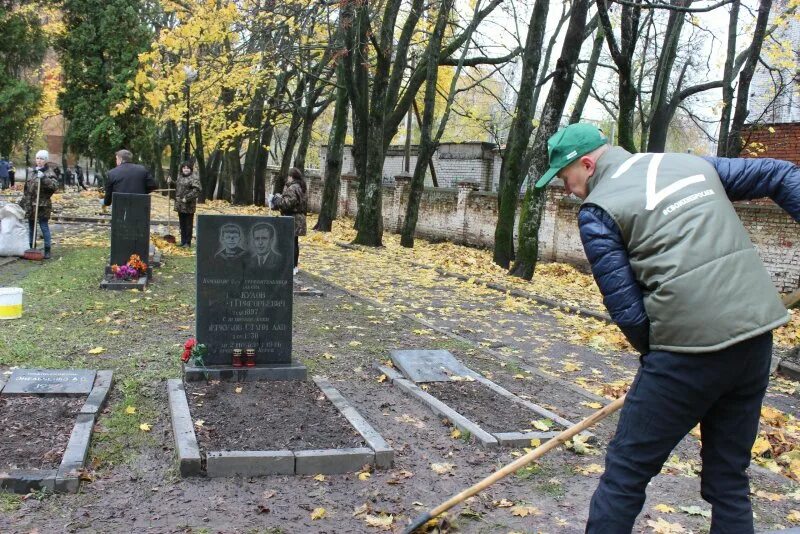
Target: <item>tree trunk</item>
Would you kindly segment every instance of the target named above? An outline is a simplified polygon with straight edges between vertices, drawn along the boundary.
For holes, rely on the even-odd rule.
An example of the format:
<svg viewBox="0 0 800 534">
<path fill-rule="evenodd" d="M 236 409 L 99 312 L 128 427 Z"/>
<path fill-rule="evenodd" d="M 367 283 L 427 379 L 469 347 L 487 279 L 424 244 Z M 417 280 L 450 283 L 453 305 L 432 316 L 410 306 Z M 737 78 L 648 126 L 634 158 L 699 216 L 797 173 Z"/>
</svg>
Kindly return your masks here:
<svg viewBox="0 0 800 534">
<path fill-rule="evenodd" d="M 521 211 L 519 232 L 520 236 L 519 253 L 510 274 L 529 280 L 532 278 L 538 258 L 538 235 L 544 204 L 546 188 L 537 189 L 535 185 L 536 179 L 548 168 L 547 139 L 558 130 L 560 122 L 573 82 L 575 69 L 580 55 L 580 44 L 586 25 L 586 21 L 590 0 L 574 0 L 569 24 L 564 40 L 561 56 L 557 62 L 555 74 L 543 109 L 542 116 L 531 151 L 530 179 Z"/>
<path fill-rule="evenodd" d="M 318 221 L 314 228 L 315 230 L 329 232 L 332 228 L 332 222 L 337 218 L 338 201 L 341 171 L 343 162 L 343 151 L 347 130 L 347 121 L 349 109 L 349 101 L 346 88 L 343 79 L 343 65 L 341 61 L 337 67 L 337 96 L 332 127 L 329 135 L 326 156 L 324 174 L 324 184 L 320 212 Z"/>
<path fill-rule="evenodd" d="M 750 85 L 761 51 L 771 8 L 772 0 L 760 0 L 757 18 L 752 41 L 748 56 L 740 74 L 736 100 L 736 106 L 730 129 L 726 158 L 739 157 L 742 149 L 742 128 L 750 112 L 747 108 Z"/>
<path fill-rule="evenodd" d="M 618 69 L 619 83 L 618 95 L 619 101 L 618 127 L 617 129 L 618 145 L 630 152 L 637 152 L 634 136 L 636 100 L 636 89 L 633 79 L 633 58 L 639 34 L 639 22 L 641 15 L 641 0 L 632 0 L 635 5 L 623 4 L 621 13 L 620 43 L 618 47 L 613 31 L 606 4 L 607 0 L 596 0 L 599 18 L 602 25 L 610 53 Z"/>
<path fill-rule="evenodd" d="M 290 124 L 284 149 L 281 160 L 280 170 L 273 185 L 273 193 L 277 194 L 282 193 L 289 170 L 291 166 L 293 152 L 298 139 L 302 120 L 301 110 L 295 110 L 292 115 L 291 123 Z"/>
<path fill-rule="evenodd" d="M 432 125 L 436 103 L 437 85 L 442 36 L 451 11 L 454 0 L 443 0 L 440 7 L 435 26 L 426 50 L 426 55 L 428 59 L 424 105 L 420 127 L 421 134 L 418 155 L 411 184 L 409 197 L 403 226 L 401 234 L 401 245 L 410 248 L 414 246 L 414 234 L 418 217 L 419 206 L 424 187 L 424 181 L 428 164 L 435 149 L 435 145 L 431 138 Z"/>
<path fill-rule="evenodd" d="M 573 108 L 569 121 L 570 125 L 579 122 L 582 116 L 583 110 L 588 99 L 594 80 L 604 39 L 603 29 L 602 26 L 598 26 L 595 36 L 592 50 L 580 92 Z"/>
<path fill-rule="evenodd" d="M 358 207 L 359 217 L 359 226 L 353 243 L 369 246 L 381 246 L 383 230 L 382 207 L 382 173 L 385 154 L 384 141 L 384 123 L 387 112 L 386 102 L 393 51 L 393 41 L 395 24 L 401 3 L 401 0 L 387 0 L 382 21 L 380 26 L 372 88 L 370 99 L 369 118 L 367 122 L 366 174 L 363 178 L 363 189 L 362 200 Z M 367 6 L 361 6 L 358 10 L 365 10 Z"/>
<path fill-rule="evenodd" d="M 528 172 L 524 167 L 525 156 L 533 127 L 533 120 L 535 109 L 531 102 L 540 61 L 549 5 L 549 0 L 537 0 L 534 6 L 524 49 L 522 53 L 522 66 L 521 79 L 516 106 L 501 166 L 498 197 L 498 218 L 495 234 L 493 261 L 502 267 L 508 268 L 514 256 L 513 231 L 515 216 L 521 184 Z"/>
<path fill-rule="evenodd" d="M 661 152 L 665 150 L 668 130 L 673 114 L 670 109 L 669 86 L 677 54 L 680 37 L 686 16 L 684 12 L 670 11 L 663 42 L 656 69 L 650 105 L 650 117 L 647 121 L 648 133 L 647 152 Z M 689 7 L 693 0 L 672 0 L 671 4 L 680 7 Z M 679 91 L 685 69 L 683 69 L 678 79 L 675 91 Z"/>
<path fill-rule="evenodd" d="M 717 156 L 723 157 L 727 154 L 728 142 L 728 136 L 730 128 L 730 121 L 733 103 L 734 93 L 734 89 L 732 84 L 734 75 L 733 71 L 733 67 L 736 56 L 736 46 L 739 10 L 740 6 L 740 0 L 733 0 L 731 7 L 728 30 L 728 41 L 723 75 L 722 102 L 723 107 L 720 122 L 720 130 L 717 151 Z"/>
<path fill-rule="evenodd" d="M 208 182 L 208 172 L 206 167 L 204 149 L 204 143 L 202 133 L 202 127 L 199 121 L 194 124 L 195 148 L 195 169 L 197 170 L 201 185 L 201 192 L 197 202 L 204 203 L 207 197 L 207 190 L 206 185 Z"/>
</svg>

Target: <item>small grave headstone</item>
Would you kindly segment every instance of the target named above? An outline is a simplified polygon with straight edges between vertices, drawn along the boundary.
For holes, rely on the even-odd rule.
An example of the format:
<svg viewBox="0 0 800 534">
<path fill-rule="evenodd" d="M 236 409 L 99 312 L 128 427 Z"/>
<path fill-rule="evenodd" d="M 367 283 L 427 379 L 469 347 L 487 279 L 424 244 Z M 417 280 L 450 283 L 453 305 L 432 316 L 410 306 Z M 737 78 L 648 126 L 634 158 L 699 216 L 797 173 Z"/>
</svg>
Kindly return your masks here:
<svg viewBox="0 0 800 534">
<path fill-rule="evenodd" d="M 255 349 L 256 364 L 290 364 L 292 347 L 292 322 L 294 222 L 292 217 L 271 217 L 208 215 L 199 215 L 197 229 L 197 289 L 196 332 L 198 343 L 206 345 L 208 352 L 205 360 L 207 365 L 230 365 L 233 349 Z"/>
<path fill-rule="evenodd" d="M 150 195 L 114 193 L 112 203 L 111 240 L 110 265 L 122 265 L 128 262 L 132 254 L 137 254 L 143 262 L 147 263 L 149 259 L 150 241 L 150 221 L 151 199 Z"/>
<path fill-rule="evenodd" d="M 1 391 L 5 395 L 12 394 L 88 394 L 92 390 L 96 374 L 96 370 L 52 370 L 30 369 L 19 369 L 13 371 L 8 381 Z"/>
<path fill-rule="evenodd" d="M 396 350 L 391 352 L 391 359 L 395 366 L 407 377 L 415 383 L 451 381 L 451 376 L 473 376 L 474 372 L 469 369 L 457 360 L 449 351 L 443 350 Z"/>
</svg>

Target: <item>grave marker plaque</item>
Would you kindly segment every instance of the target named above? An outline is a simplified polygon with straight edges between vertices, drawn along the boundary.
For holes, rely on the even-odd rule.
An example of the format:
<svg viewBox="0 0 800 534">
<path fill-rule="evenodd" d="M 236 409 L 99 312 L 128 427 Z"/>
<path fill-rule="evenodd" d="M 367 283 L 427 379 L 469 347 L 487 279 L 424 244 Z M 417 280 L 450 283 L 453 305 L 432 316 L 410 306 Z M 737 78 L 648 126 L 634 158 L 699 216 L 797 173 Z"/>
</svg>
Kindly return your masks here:
<svg viewBox="0 0 800 534">
<path fill-rule="evenodd" d="M 119 193 L 114 193 L 112 203 L 111 240 L 110 264 L 122 265 L 128 262 L 132 254 L 137 254 L 147 264 L 149 259 L 151 197 L 147 195 Z"/>
<path fill-rule="evenodd" d="M 88 394 L 92 390 L 96 374 L 95 370 L 67 370 L 18 369 L 13 371 L 8 381 L 2 390 L 2 394 Z"/>
<path fill-rule="evenodd" d="M 233 349 L 256 349 L 256 364 L 291 364 L 294 232 L 293 217 L 271 217 L 208 215 L 199 215 L 197 230 L 197 285 L 196 334 L 198 343 L 206 345 L 208 352 L 205 360 L 207 365 L 230 365 Z"/>
</svg>

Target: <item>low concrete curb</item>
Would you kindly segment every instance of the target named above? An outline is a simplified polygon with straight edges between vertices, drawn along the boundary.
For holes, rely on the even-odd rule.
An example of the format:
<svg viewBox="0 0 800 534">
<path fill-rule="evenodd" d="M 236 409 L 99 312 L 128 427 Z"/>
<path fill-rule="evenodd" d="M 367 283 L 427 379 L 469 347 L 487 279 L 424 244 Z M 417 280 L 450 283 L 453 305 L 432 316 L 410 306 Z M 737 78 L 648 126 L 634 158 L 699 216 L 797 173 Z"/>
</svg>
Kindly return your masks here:
<svg viewBox="0 0 800 534">
<path fill-rule="evenodd" d="M 787 361 L 781 360 L 778 366 L 778 371 L 793 380 L 800 380 L 800 365 Z M 782 532 L 788 532 L 787 530 Z"/>
<path fill-rule="evenodd" d="M 323 377 L 315 376 L 313 380 L 326 396 L 366 441 L 370 449 L 374 450 L 375 462 L 376 467 L 381 468 L 389 468 L 393 465 L 394 455 L 394 451 L 383 438 L 349 402 Z"/>
<path fill-rule="evenodd" d="M 170 379 L 167 383 L 170 411 L 178 461 L 179 471 L 182 476 L 199 475 L 202 469 L 202 465 L 200 453 L 183 384 L 180 379 Z"/>
<path fill-rule="evenodd" d="M 513 432 L 494 433 L 493 436 L 497 439 L 501 446 L 516 447 L 531 447 L 532 443 L 531 440 L 538 439 L 543 443 L 555 437 L 559 432 L 531 432 L 529 433 Z"/>
<path fill-rule="evenodd" d="M 373 465 L 375 461 L 375 452 L 368 448 L 345 448 L 343 449 L 327 449 L 296 451 L 294 454 L 295 458 L 295 474 L 302 475 L 329 474 L 342 474 L 361 470 L 364 466 Z"/>
<path fill-rule="evenodd" d="M 291 451 L 232 451 L 210 452 L 206 453 L 206 472 L 209 477 L 244 476 L 260 476 L 276 474 L 284 474 L 291 475 L 295 473 L 295 454 Z"/>
<path fill-rule="evenodd" d="M 109 370 L 100 370 L 96 373 L 93 387 L 78 415 L 60 464 L 57 470 L 11 470 L 7 473 L 0 474 L 0 488 L 17 493 L 28 493 L 32 491 L 44 489 L 55 492 L 66 493 L 77 493 L 80 486 L 80 477 L 87 460 L 94 425 L 113 383 L 113 372 Z M 4 383 L 0 381 L 0 392 Z"/>
<path fill-rule="evenodd" d="M 399 379 L 404 379 L 404 376 L 396 370 L 387 366 L 375 363 L 373 367 L 386 376 L 388 380 L 392 381 Z"/>
<path fill-rule="evenodd" d="M 81 410 L 80 414 L 90 414 L 96 416 L 104 404 L 107 398 L 113 383 L 113 372 L 110 370 L 102 370 L 97 372 L 95 379 L 94 386 L 86 400 Z"/>
<path fill-rule="evenodd" d="M 140 291 L 145 291 L 149 280 L 147 276 L 143 276 L 134 281 L 126 281 L 122 280 L 118 281 L 101 280 L 100 285 L 100 289 L 113 290 L 127 290 L 136 289 Z"/>
<path fill-rule="evenodd" d="M 463 416 L 438 399 L 419 388 L 416 384 L 404 378 L 394 379 L 392 383 L 408 394 L 416 398 L 431 409 L 435 413 L 440 416 L 447 418 L 453 425 L 463 432 L 469 432 L 479 443 L 482 447 L 495 447 L 499 444 L 497 439 L 472 421 Z"/>
<path fill-rule="evenodd" d="M 267 451 L 215 451 L 201 452 L 195 433 L 183 382 L 179 379 L 169 379 L 167 384 L 171 417 L 180 474 L 184 476 L 205 475 L 209 477 L 252 476 L 300 474 L 340 474 L 361 470 L 364 465 L 375 465 L 382 468 L 392 467 L 394 452 L 378 433 L 336 389 L 322 377 L 315 377 L 313 382 L 362 436 L 370 447 L 292 451 L 287 450 Z"/>
</svg>

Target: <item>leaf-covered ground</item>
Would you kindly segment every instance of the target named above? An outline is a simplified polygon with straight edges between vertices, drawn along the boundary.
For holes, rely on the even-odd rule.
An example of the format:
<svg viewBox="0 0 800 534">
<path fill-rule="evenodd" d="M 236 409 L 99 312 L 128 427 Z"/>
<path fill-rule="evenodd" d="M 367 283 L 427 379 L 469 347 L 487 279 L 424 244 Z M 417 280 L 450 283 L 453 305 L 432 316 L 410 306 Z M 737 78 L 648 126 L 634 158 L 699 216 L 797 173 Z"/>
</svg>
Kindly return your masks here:
<svg viewBox="0 0 800 534">
<path fill-rule="evenodd" d="M 326 299 L 295 299 L 294 354 L 314 373 L 325 374 L 397 450 L 396 466 L 388 471 L 319 477 L 271 477 L 248 479 L 181 479 L 175 471 L 164 379 L 180 376 L 178 358 L 182 341 L 192 333 L 194 304 L 193 250 L 166 249 L 166 262 L 147 293 L 103 292 L 96 288 L 108 250 L 107 229 L 84 224 L 55 227 L 57 258 L 40 266 L 18 261 L 0 268 L 0 285 L 20 285 L 26 289 L 25 316 L 0 330 L 0 371 L 15 366 L 113 368 L 117 382 L 93 439 L 87 483 L 79 495 L 18 497 L 0 492 L 0 532 L 60 531 L 227 532 L 397 532 L 402 524 L 525 452 L 517 449 L 483 450 L 377 376 L 371 365 L 396 348 L 445 348 L 470 366 L 510 390 L 576 421 L 598 408 L 597 400 L 575 393 L 575 385 L 609 398 L 622 394 L 639 361 L 614 340 L 610 327 L 484 287 L 486 265 L 447 267 L 474 279 L 461 281 L 419 265 L 464 258 L 487 253 L 447 244 L 446 252 L 420 240 L 413 253 L 392 244 L 396 237 L 387 235 L 388 247 L 373 251 L 345 249 L 334 242 L 348 239 L 350 221 L 341 221 L 332 235 L 310 234 L 301 243 L 301 268 L 315 277 L 301 279 L 326 291 Z M 464 532 L 582 532 L 589 499 L 602 469 L 602 451 L 613 433 L 616 417 L 596 426 L 597 445 L 575 443 L 570 450 L 558 450 L 454 510 L 447 521 Z M 773 379 L 763 415 L 764 431 L 753 453 L 782 475 L 759 469 L 752 470 L 752 494 L 759 530 L 790 526 L 800 519 L 800 490 L 788 476 L 796 475 L 798 383 Z M 648 490 L 649 497 L 636 528 L 636 532 L 707 532 L 709 506 L 699 498 L 699 442 L 687 436 Z M 568 293 L 595 292 L 591 285 L 565 290 L 574 277 L 568 266 L 551 265 L 551 281 L 530 292 L 557 298 L 550 285 Z M 593 297 L 573 298 L 572 302 L 587 306 Z M 497 273 L 504 285 L 523 284 Z M 219 204 L 220 211 L 244 211 Z"/>
</svg>

